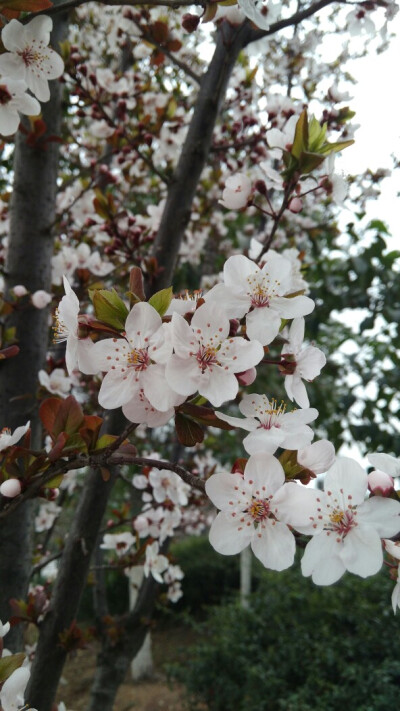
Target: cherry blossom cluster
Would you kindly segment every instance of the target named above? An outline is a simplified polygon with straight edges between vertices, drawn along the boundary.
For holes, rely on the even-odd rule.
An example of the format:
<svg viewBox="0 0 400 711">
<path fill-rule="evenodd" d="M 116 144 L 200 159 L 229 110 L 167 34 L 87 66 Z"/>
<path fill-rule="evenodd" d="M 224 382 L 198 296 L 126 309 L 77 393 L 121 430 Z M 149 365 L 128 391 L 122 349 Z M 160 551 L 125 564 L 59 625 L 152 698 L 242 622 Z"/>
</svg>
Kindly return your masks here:
<svg viewBox="0 0 400 711">
<path fill-rule="evenodd" d="M 220 420 L 248 431 L 243 444 L 250 457 L 242 473 L 212 475 L 206 482 L 206 493 L 220 511 L 211 528 L 210 542 L 221 553 L 234 554 L 250 544 L 256 556 L 268 567 L 281 571 L 294 563 L 295 533 L 312 536 L 303 556 L 302 571 L 319 584 L 331 584 L 347 570 L 365 577 L 379 571 L 383 558 L 381 539 L 395 536 L 400 528 L 400 502 L 376 496 L 364 501 L 368 482 L 367 475 L 357 463 L 347 459 L 334 461 L 333 447 L 327 442 L 312 443 L 313 432 L 309 425 L 319 413 L 310 406 L 304 382 L 315 378 L 325 363 L 325 355 L 314 346 L 303 346 L 305 316 L 313 310 L 314 302 L 298 290 L 299 269 L 289 258 L 270 250 L 261 258 L 260 265 L 241 254 L 230 257 L 225 264 L 222 281 L 198 299 L 170 301 L 163 318 L 149 302 L 137 302 L 127 314 L 123 329 L 113 337 L 96 340 L 79 337 L 79 301 L 64 277 L 65 294 L 57 310 L 57 337 L 67 339 L 66 362 L 70 373 L 77 367 L 86 374 L 105 373 L 99 389 L 99 404 L 106 408 L 121 407 L 129 420 L 153 427 L 164 425 L 186 400 L 200 396 L 215 408 L 235 399 L 244 373 L 252 373 L 249 383 L 256 377 L 256 369 L 265 358 L 265 350 L 279 335 L 283 342 L 280 364 L 287 395 L 301 407 L 286 413 L 286 406 L 263 394 L 244 394 L 239 405 L 243 419 L 217 411 Z M 134 486 L 145 489 L 151 484 L 152 492 L 143 494 L 145 508 L 133 525 L 140 537 L 157 538 L 161 543 L 172 534 L 180 522 L 177 506 L 187 504 L 187 491 L 177 475 L 161 471 L 135 477 Z M 297 452 L 295 465 L 308 471 L 313 476 L 328 470 L 324 494 L 287 479 L 284 464 L 274 456 L 278 449 Z M 155 542 L 146 554 L 146 571 L 160 577 L 168 567 Z M 282 332 L 281 326 L 289 319 L 292 325 Z M 170 508 L 155 506 L 167 500 Z"/>
<path fill-rule="evenodd" d="M 24 26 L 19 20 L 13 19 L 3 27 L 1 34 L 2 43 L 7 51 L 0 55 L 0 133 L 6 136 L 13 134 L 18 128 L 20 120 L 19 114 L 26 114 L 32 116 L 39 115 L 41 108 L 39 102 L 47 102 L 50 98 L 49 80 L 55 79 L 61 76 L 64 70 L 64 63 L 60 56 L 48 46 L 53 25 L 51 18 L 43 15 L 34 18 Z"/>
</svg>

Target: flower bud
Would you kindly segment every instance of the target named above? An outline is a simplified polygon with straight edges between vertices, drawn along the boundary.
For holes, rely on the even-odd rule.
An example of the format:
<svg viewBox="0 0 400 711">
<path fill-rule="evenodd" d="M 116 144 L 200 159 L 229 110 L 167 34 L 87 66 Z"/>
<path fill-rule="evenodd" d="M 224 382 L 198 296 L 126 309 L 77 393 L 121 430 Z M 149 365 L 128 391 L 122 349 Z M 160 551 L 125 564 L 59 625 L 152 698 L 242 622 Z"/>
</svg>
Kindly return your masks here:
<svg viewBox="0 0 400 711">
<path fill-rule="evenodd" d="M 13 287 L 13 291 L 16 297 L 21 297 L 27 294 L 28 292 L 24 285 L 16 285 Z"/>
<path fill-rule="evenodd" d="M 303 206 L 302 200 L 297 197 L 295 197 L 290 200 L 288 207 L 289 210 L 294 213 L 298 213 L 302 210 Z"/>
<path fill-rule="evenodd" d="M 0 486 L 0 492 L 4 497 L 13 498 L 17 496 L 21 493 L 21 484 L 19 480 L 15 478 L 11 478 L 3 482 Z"/>
<path fill-rule="evenodd" d="M 236 373 L 235 375 L 240 385 L 247 386 L 252 384 L 256 378 L 257 373 L 256 369 L 253 367 L 249 369 L 240 373 Z"/>
<path fill-rule="evenodd" d="M 51 302 L 52 298 L 51 294 L 43 290 L 38 290 L 32 294 L 31 297 L 32 304 L 38 309 L 43 309 Z"/>
<path fill-rule="evenodd" d="M 375 495 L 380 496 L 389 496 L 394 490 L 394 482 L 392 477 L 388 474 L 379 470 L 373 470 L 368 476 L 368 487 L 371 492 Z"/>
<path fill-rule="evenodd" d="M 200 21 L 200 16 L 189 13 L 185 13 L 182 18 L 182 26 L 186 31 L 190 33 L 195 31 L 197 28 Z"/>
<path fill-rule="evenodd" d="M 328 441 L 323 439 L 315 442 L 304 448 L 298 450 L 297 457 L 297 462 L 301 465 L 315 474 L 320 474 L 326 472 L 331 467 L 335 460 L 335 452 L 333 444 Z"/>
</svg>

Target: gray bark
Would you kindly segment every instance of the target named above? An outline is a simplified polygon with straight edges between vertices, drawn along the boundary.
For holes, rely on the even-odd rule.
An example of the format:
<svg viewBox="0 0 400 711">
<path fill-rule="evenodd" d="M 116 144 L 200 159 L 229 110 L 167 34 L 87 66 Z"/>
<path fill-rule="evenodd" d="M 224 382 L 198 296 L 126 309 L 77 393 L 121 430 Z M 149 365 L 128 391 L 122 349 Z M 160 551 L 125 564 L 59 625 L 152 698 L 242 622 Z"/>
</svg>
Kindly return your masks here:
<svg viewBox="0 0 400 711">
<path fill-rule="evenodd" d="M 224 21 L 219 29 L 215 51 L 207 71 L 203 76 L 193 115 L 180 158 L 169 187 L 166 203 L 152 253 L 157 259 L 161 271 L 152 285 L 155 291 L 169 286 L 172 279 L 180 245 L 191 214 L 191 207 L 200 176 L 208 157 L 215 125 L 232 71 L 240 51 L 249 42 L 252 32 L 248 23 L 235 27 Z"/>
<path fill-rule="evenodd" d="M 87 711 L 105 711 L 112 708 L 118 688 L 123 682 L 132 660 L 141 648 L 147 635 L 154 608 L 157 593 L 158 585 L 151 575 L 143 581 L 134 609 L 120 621 L 124 633 L 115 645 L 109 640 L 104 640 L 98 657 L 95 676 L 91 692 L 91 696 Z"/>
<path fill-rule="evenodd" d="M 41 141 L 34 147 L 28 145 L 24 134 L 17 132 L 14 159 L 14 179 L 10 210 L 9 250 L 6 268 L 6 293 L 15 285 L 22 284 L 32 293 L 40 289 L 51 291 L 51 259 L 53 251 L 53 225 L 55 218 L 55 208 L 59 151 L 58 142 L 43 143 L 47 136 L 60 134 L 61 122 L 61 84 L 54 80 L 51 84 L 51 99 L 42 106 L 42 115 L 47 127 L 46 133 Z M 48 334 L 48 309 L 39 310 L 30 305 L 23 309 L 15 311 L 8 320 L 7 326 L 15 326 L 20 353 L 16 356 L 0 363 L 0 426 L 14 429 L 30 420 L 32 429 L 32 446 L 41 447 L 41 435 L 38 417 L 38 405 L 35 394 L 38 386 L 37 373 L 45 364 Z M 25 504 L 3 521 L 0 530 L 0 619 L 7 620 L 10 616 L 9 600 L 14 597 L 24 599 L 27 589 L 31 560 L 30 542 L 31 538 L 31 504 Z M 67 25 L 66 17 L 62 15 L 56 18 L 51 44 L 56 47 L 64 35 Z M 21 645 L 22 626 L 16 626 L 9 632 L 6 645 L 15 650 Z"/>
<path fill-rule="evenodd" d="M 171 282 L 179 249 L 191 212 L 191 207 L 200 176 L 208 157 L 215 125 L 231 74 L 241 48 L 248 42 L 251 31 L 246 23 L 239 28 L 223 23 L 219 30 L 215 51 L 209 67 L 203 78 L 189 129 L 176 170 L 169 188 L 167 200 L 154 247 L 154 253 L 162 270 L 159 276 L 151 285 L 151 292 L 168 286 Z M 103 640 L 102 649 L 98 656 L 98 662 L 89 705 L 87 711 L 94 711 L 101 707 L 103 711 L 111 711 L 119 686 L 123 681 L 131 661 L 139 651 L 147 634 L 147 618 L 151 616 L 157 587 L 150 576 L 142 585 L 135 608 L 125 620 L 124 627 L 126 632 L 117 645 L 111 646 L 107 639 Z M 145 614 L 145 622 L 141 621 Z"/>
<path fill-rule="evenodd" d="M 31 706 L 42 711 L 51 711 L 55 695 L 67 654 L 66 649 L 59 644 L 59 635 L 68 629 L 76 617 L 81 597 L 87 578 L 92 553 L 95 548 L 99 531 L 106 508 L 109 496 L 116 479 L 117 473 L 115 467 L 110 473 L 110 478 L 105 483 L 98 470 L 92 470 L 88 473 L 83 492 L 66 543 L 60 563 L 60 570 L 51 599 L 50 609 L 41 625 L 39 639 L 29 684 L 25 696 Z M 109 432 L 121 430 L 121 410 L 114 410 L 110 416 L 107 428 Z"/>
</svg>

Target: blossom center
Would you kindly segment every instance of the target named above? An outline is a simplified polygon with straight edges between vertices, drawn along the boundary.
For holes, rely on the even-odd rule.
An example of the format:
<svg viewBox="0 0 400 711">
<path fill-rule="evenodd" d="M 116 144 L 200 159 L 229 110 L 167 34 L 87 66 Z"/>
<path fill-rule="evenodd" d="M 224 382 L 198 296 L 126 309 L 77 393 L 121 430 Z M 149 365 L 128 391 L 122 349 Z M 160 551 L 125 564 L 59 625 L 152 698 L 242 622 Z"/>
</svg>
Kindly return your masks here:
<svg viewBox="0 0 400 711">
<path fill-rule="evenodd" d="M 260 411 L 260 427 L 267 430 L 271 429 L 273 427 L 280 428 L 280 424 L 279 419 L 285 414 L 286 408 L 286 404 L 282 400 L 278 407 L 277 400 L 272 399 L 269 404 L 271 406 Z"/>
<path fill-rule="evenodd" d="M 21 52 L 17 52 L 22 59 L 26 67 L 31 67 L 29 66 L 40 64 L 44 58 L 42 54 L 37 50 L 32 47 L 26 47 Z"/>
<path fill-rule="evenodd" d="M 11 102 L 12 97 L 7 88 L 5 85 L 0 85 L 0 105 L 5 105 L 9 103 L 10 100 Z"/>
<path fill-rule="evenodd" d="M 259 499 L 254 499 L 250 505 L 247 511 L 253 519 L 255 523 L 263 522 L 269 516 L 270 510 L 269 502 L 265 500 Z"/>
<path fill-rule="evenodd" d="M 53 343 L 61 343 L 67 340 L 69 334 L 69 330 L 64 322 L 60 316 L 59 309 L 56 309 L 55 314 L 55 319 L 54 332 Z"/>
<path fill-rule="evenodd" d="M 251 305 L 255 308 L 260 308 L 264 307 L 269 306 L 269 295 L 266 290 L 262 285 L 258 285 L 253 291 L 251 295 Z"/>
<path fill-rule="evenodd" d="M 127 359 L 128 365 L 132 367 L 137 371 L 142 371 L 146 369 L 150 363 L 150 359 L 148 354 L 147 349 L 133 349 L 128 355 Z"/>
<path fill-rule="evenodd" d="M 280 282 L 275 279 L 272 283 L 268 275 L 258 272 L 248 276 L 247 281 L 249 288 L 248 295 L 251 301 L 251 306 L 254 308 L 262 308 L 270 306 L 270 299 L 279 293 Z"/>
<path fill-rule="evenodd" d="M 196 355 L 196 358 L 203 374 L 207 369 L 212 370 L 213 365 L 218 365 L 217 352 L 215 348 L 201 345 Z"/>
<path fill-rule="evenodd" d="M 344 511 L 340 509 L 336 508 L 329 515 L 329 519 L 331 523 L 329 529 L 338 533 L 343 537 L 347 535 L 357 524 L 355 520 L 355 512 L 349 509 Z"/>
</svg>

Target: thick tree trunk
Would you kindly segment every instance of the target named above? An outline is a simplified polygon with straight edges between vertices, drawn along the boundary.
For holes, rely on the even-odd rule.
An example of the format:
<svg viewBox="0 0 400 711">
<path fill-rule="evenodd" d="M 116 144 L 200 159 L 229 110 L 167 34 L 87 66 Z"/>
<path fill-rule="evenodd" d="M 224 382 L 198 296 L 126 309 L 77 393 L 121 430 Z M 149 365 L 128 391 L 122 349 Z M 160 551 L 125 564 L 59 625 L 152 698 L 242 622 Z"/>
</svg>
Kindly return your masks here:
<svg viewBox="0 0 400 711">
<path fill-rule="evenodd" d="M 140 589 L 137 601 L 133 610 L 119 622 L 123 627 L 123 634 L 116 644 L 109 640 L 105 640 L 98 657 L 95 676 L 91 692 L 91 696 L 87 711 L 111 711 L 113 706 L 118 688 L 123 682 L 132 660 L 140 650 L 148 632 L 156 598 L 158 585 L 150 575 L 144 581 Z"/>
<path fill-rule="evenodd" d="M 59 146 L 57 142 L 45 143 L 46 136 L 59 135 L 61 123 L 61 83 L 54 81 L 51 85 L 51 99 L 42 106 L 42 115 L 47 127 L 46 133 L 36 146 L 27 145 L 26 136 L 21 132 L 17 132 L 14 159 L 14 180 L 10 211 L 9 249 L 6 270 L 6 291 L 18 284 L 22 284 L 32 293 L 40 289 L 51 291 L 51 259 L 53 252 L 53 227 L 55 215 Z M 37 373 L 45 364 L 48 335 L 48 309 L 39 310 L 30 305 L 11 314 L 7 326 L 15 326 L 20 352 L 16 357 L 0 362 L 0 426 L 13 429 L 31 420 L 33 447 L 41 446 L 40 426 L 37 415 L 36 391 L 38 386 Z M 10 616 L 9 600 L 13 597 L 25 597 L 27 589 L 31 561 L 30 542 L 31 506 L 28 502 L 2 522 L 0 530 L 0 619 L 7 620 Z M 56 18 L 51 44 L 56 47 L 65 34 L 67 26 L 67 17 L 61 16 Z M 7 646 L 13 649 L 20 647 L 22 630 L 18 625 L 7 635 Z"/>
<path fill-rule="evenodd" d="M 248 42 L 252 32 L 248 23 L 234 27 L 225 21 L 219 28 L 216 48 L 207 72 L 203 76 L 193 115 L 179 161 L 169 188 L 165 207 L 154 246 L 153 254 L 157 259 L 161 271 L 153 285 L 154 291 L 170 286 L 173 275 L 178 253 L 186 227 L 190 219 L 192 203 L 201 173 L 206 164 L 212 140 L 213 131 L 232 71 L 240 51 Z"/>
<path fill-rule="evenodd" d="M 224 97 L 231 73 L 241 49 L 247 42 L 251 31 L 246 24 L 239 28 L 223 23 L 219 30 L 216 48 L 208 70 L 204 75 L 186 140 L 168 194 L 167 201 L 154 247 L 154 253 L 162 270 L 159 276 L 151 286 L 151 292 L 168 286 L 171 282 L 179 249 L 191 212 L 191 208 L 196 188 L 202 171 L 206 164 L 216 120 Z M 147 634 L 147 619 L 151 616 L 155 599 L 156 585 L 150 576 L 142 585 L 135 608 L 126 619 L 124 626 L 126 633 L 117 645 L 112 645 L 105 640 L 100 653 L 89 705 L 87 711 L 94 711 L 101 707 L 103 711 L 112 711 L 116 695 L 132 660 L 140 649 Z"/>
<path fill-rule="evenodd" d="M 45 711 L 51 711 L 55 695 L 67 654 L 66 649 L 60 645 L 59 635 L 70 627 L 76 617 L 80 600 L 87 578 L 91 557 L 97 541 L 98 534 L 106 508 L 109 496 L 116 479 L 116 470 L 111 471 L 109 480 L 105 482 L 98 470 L 91 470 L 88 474 L 82 494 L 66 543 L 60 563 L 60 570 L 52 596 L 50 609 L 41 625 L 38 645 L 35 656 L 30 680 L 25 697 L 33 707 Z M 121 430 L 122 415 L 120 410 L 114 410 L 110 416 L 107 428 L 109 432 Z"/>
</svg>

